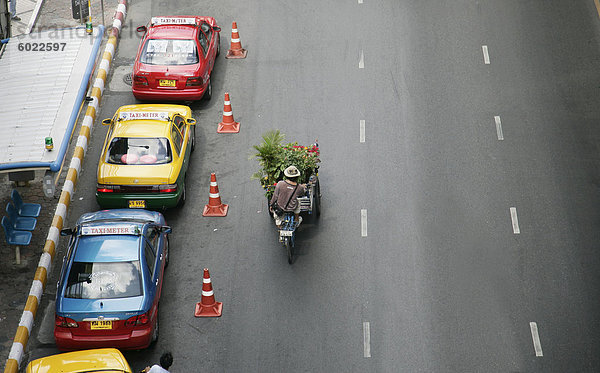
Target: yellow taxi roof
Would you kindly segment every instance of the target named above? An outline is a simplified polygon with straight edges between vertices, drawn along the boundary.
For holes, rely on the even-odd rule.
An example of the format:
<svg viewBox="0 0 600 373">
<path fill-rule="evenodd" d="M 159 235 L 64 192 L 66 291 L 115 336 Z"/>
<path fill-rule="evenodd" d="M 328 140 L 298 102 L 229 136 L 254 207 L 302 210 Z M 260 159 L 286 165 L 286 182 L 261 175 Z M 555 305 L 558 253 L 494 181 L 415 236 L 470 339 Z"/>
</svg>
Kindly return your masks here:
<svg viewBox="0 0 600 373">
<path fill-rule="evenodd" d="M 176 114 L 180 114 L 187 118 L 191 116 L 191 109 L 187 106 L 182 105 L 160 104 L 141 104 L 137 105 L 128 105 L 120 107 L 115 114 L 114 118 L 118 124 L 115 128 L 112 137 L 168 137 L 170 128 L 169 121 L 165 120 L 166 117 L 172 118 Z M 158 119 L 151 119 L 155 117 Z"/>
<path fill-rule="evenodd" d="M 113 131 L 112 137 L 144 137 L 148 138 L 155 137 L 168 137 L 170 126 L 169 127 L 170 122 L 134 120 L 136 121 L 120 121 Z"/>
<path fill-rule="evenodd" d="M 129 111 L 136 112 L 164 112 L 166 111 L 172 114 L 178 113 L 183 115 L 187 117 L 191 116 L 191 111 L 190 107 L 184 105 L 168 104 L 136 104 L 132 105 L 128 105 L 122 106 L 117 110 L 116 115 L 118 116 L 119 113 Z"/>
<path fill-rule="evenodd" d="M 106 348 L 104 349 L 98 349 L 69 352 L 50 356 L 34 360 L 28 364 L 26 373 L 48 373 L 71 372 L 75 373 L 86 372 L 123 372 L 132 373 L 131 368 L 122 354 L 119 350 L 112 348 Z"/>
</svg>

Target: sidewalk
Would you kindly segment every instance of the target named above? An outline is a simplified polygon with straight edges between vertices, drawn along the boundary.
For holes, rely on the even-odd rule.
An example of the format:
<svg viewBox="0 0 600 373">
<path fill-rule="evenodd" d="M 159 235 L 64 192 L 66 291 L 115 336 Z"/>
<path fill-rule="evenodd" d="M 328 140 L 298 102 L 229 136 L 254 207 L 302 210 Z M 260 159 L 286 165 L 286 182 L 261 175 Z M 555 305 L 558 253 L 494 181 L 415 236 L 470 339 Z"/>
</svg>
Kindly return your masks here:
<svg viewBox="0 0 600 373">
<path fill-rule="evenodd" d="M 37 14 L 37 20 L 34 20 L 32 31 L 64 28 L 85 25 L 85 18 L 83 25 L 78 18 L 76 21 L 72 16 L 72 11 L 70 7 L 71 0 L 17 0 L 17 16 L 22 19 L 19 21 L 11 21 L 11 30 L 12 36 L 25 34 L 32 19 L 36 6 L 41 8 Z M 92 3 L 92 21 L 94 25 L 102 24 L 101 4 L 99 0 L 95 0 L 90 2 Z M 118 1 L 104 0 L 104 6 L 105 10 L 104 15 L 105 22 L 110 25 L 115 8 Z"/>
<path fill-rule="evenodd" d="M 19 21 L 11 20 L 11 35 L 14 36 L 25 33 L 28 27 L 29 22 L 32 18 L 33 13 L 36 6 L 37 2 L 33 0 L 17 0 L 16 6 L 17 16 L 22 19 Z"/>
<path fill-rule="evenodd" d="M 4 210 L 10 199 L 10 191 L 16 187 L 25 202 L 33 202 L 42 204 L 42 211 L 39 217 L 29 246 L 21 248 L 21 265 L 16 265 L 14 247 L 9 247 L 3 236 L 0 240 L 0 294 L 0 359 L 2 366 L 6 363 L 32 283 L 56 208 L 62 187 L 67 173 L 68 165 L 75 147 L 75 141 L 71 141 L 66 157 L 65 166 L 60 176 L 54 198 L 45 197 L 42 188 L 42 179 L 43 173 L 36 172 L 36 178 L 23 186 L 18 186 L 13 182 L 9 182 L 7 174 L 0 174 L 0 209 Z M 26 33 L 37 6 L 39 10 L 32 32 L 81 26 L 79 20 L 72 19 L 71 0 L 39 0 L 39 4 L 32 0 L 17 0 L 17 14 L 22 20 L 12 22 L 12 37 Z M 104 20 L 110 27 L 115 9 L 118 4 L 117 0 L 110 1 L 106 0 L 104 4 L 105 11 Z M 101 6 L 100 1 L 95 0 L 92 9 L 92 21 L 95 27 L 102 22 Z M 85 112 L 85 105 L 78 119 L 74 134 L 74 138 L 78 132 Z M 57 254 L 51 266 L 61 266 L 62 255 Z M 21 369 L 26 365 L 27 360 L 23 358 Z M 105 36 L 100 51 L 102 51 L 106 40 Z M 35 323 L 41 323 L 36 318 Z M 47 286 L 54 286 L 49 282 Z"/>
</svg>

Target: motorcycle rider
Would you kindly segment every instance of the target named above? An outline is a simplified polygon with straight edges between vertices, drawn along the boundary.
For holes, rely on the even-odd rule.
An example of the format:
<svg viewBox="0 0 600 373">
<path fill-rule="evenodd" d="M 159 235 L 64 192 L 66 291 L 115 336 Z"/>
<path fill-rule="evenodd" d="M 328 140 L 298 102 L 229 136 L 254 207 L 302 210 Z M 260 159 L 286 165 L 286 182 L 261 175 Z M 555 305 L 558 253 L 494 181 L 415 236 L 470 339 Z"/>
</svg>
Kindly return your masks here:
<svg viewBox="0 0 600 373">
<path fill-rule="evenodd" d="M 269 206 L 272 206 L 276 200 L 278 206 L 285 212 L 294 212 L 296 221 L 298 226 L 302 221 L 302 217 L 299 215 L 301 206 L 297 198 L 305 194 L 306 192 L 306 184 L 299 184 L 297 181 L 301 173 L 293 164 L 284 170 L 285 179 L 278 182 L 276 185 L 274 193 L 270 201 Z M 277 215 L 271 207 L 270 209 L 275 219 L 275 223 L 278 227 L 282 224 L 283 216 Z"/>
</svg>

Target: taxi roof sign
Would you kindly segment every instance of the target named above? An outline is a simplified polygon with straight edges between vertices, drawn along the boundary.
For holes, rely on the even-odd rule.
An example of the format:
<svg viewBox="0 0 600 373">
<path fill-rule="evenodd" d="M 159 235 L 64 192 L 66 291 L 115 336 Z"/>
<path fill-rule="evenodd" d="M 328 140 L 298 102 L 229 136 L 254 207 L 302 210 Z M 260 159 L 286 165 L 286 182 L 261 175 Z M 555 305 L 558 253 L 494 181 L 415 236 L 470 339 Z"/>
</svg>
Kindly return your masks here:
<svg viewBox="0 0 600 373">
<path fill-rule="evenodd" d="M 152 17 L 151 20 L 151 24 L 154 25 L 164 25 L 168 24 L 177 25 L 196 25 L 196 20 L 195 18 L 191 18 L 169 17 Z"/>
<path fill-rule="evenodd" d="M 118 120 L 158 120 L 169 121 L 169 112 L 120 112 Z"/>
<path fill-rule="evenodd" d="M 142 233 L 138 226 L 134 225 L 110 225 L 108 226 L 85 226 L 81 228 L 81 235 L 138 235 Z"/>
</svg>

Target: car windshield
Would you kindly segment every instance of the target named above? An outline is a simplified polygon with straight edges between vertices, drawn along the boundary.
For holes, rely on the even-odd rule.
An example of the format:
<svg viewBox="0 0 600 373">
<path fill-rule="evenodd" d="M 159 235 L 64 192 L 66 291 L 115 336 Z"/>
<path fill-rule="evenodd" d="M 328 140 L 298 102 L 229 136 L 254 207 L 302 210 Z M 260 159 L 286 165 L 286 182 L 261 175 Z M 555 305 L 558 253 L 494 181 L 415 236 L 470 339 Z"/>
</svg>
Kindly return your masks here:
<svg viewBox="0 0 600 373">
<path fill-rule="evenodd" d="M 68 298 L 89 299 L 103 299 L 133 297 L 142 295 L 142 286 L 139 260 L 134 261 L 120 262 L 73 262 L 68 278 L 64 296 Z"/>
<path fill-rule="evenodd" d="M 194 40 L 189 39 L 185 40 L 179 39 L 147 39 L 140 57 L 140 62 L 142 63 L 154 65 L 184 65 L 195 64 L 199 62 L 198 52 Z"/>
<path fill-rule="evenodd" d="M 172 158 L 171 150 L 168 138 L 133 138 L 115 137 L 110 143 L 105 162 L 113 164 L 134 164 L 138 165 L 163 164 L 171 162 Z"/>
</svg>

